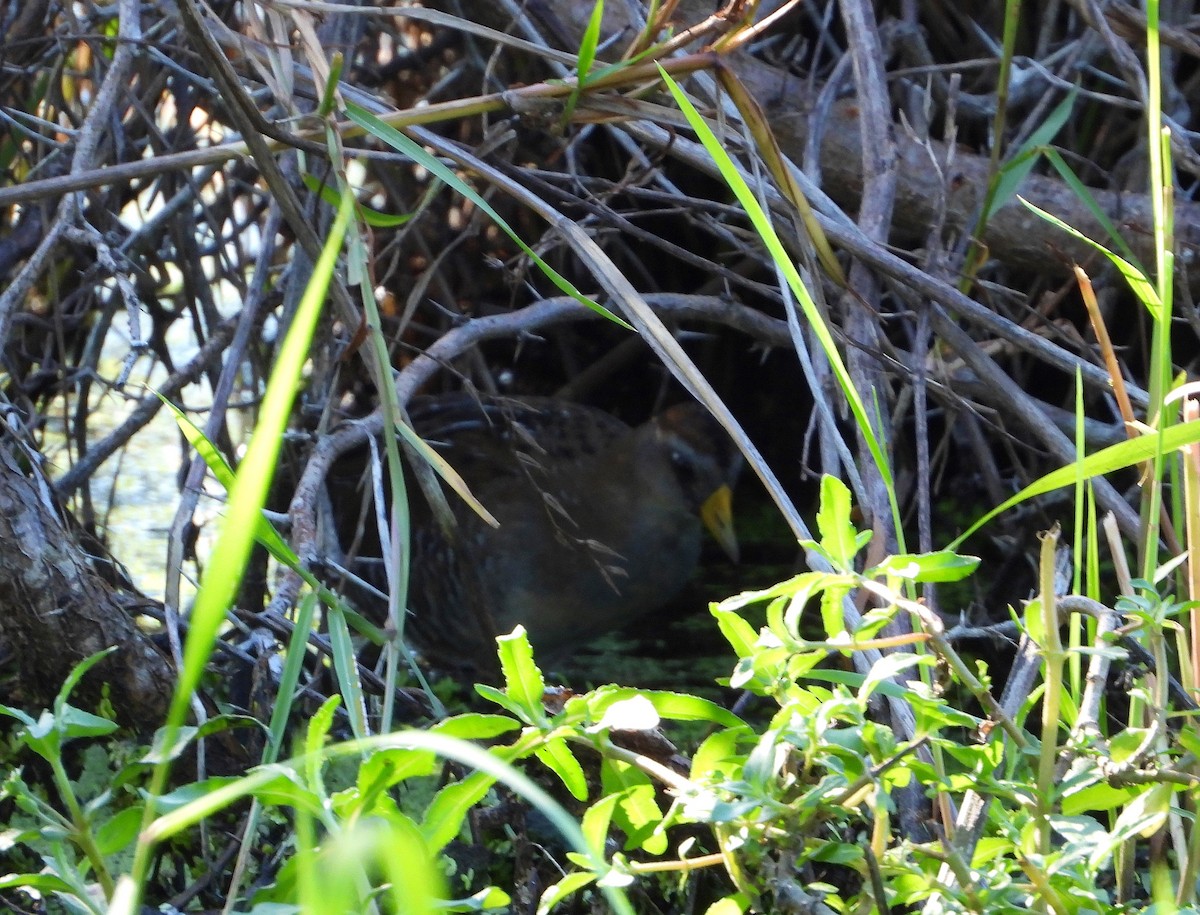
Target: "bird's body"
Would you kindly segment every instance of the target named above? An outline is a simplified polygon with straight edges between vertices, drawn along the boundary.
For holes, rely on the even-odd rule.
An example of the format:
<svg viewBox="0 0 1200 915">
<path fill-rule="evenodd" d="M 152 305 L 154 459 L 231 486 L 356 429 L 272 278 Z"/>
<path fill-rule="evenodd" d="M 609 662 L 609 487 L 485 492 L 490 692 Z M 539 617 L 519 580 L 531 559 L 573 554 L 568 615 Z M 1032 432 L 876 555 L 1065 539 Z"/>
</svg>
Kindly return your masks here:
<svg viewBox="0 0 1200 915">
<path fill-rule="evenodd" d="M 546 398 L 479 398 L 464 394 L 414 400 L 410 410 L 413 428 L 461 474 L 475 496 L 500 524 L 493 528 L 455 496 L 449 496 L 457 524 L 448 532 L 422 516 L 413 525 L 409 628 L 427 656 L 444 666 L 481 673 L 494 667 L 494 637 L 522 623 L 541 655 L 559 653 L 662 606 L 680 591 L 696 571 L 701 545 L 701 513 L 729 552 L 737 549 L 730 525 L 728 495 L 741 461 L 717 423 L 698 404 L 676 406 L 633 429 L 600 410 Z"/>
</svg>

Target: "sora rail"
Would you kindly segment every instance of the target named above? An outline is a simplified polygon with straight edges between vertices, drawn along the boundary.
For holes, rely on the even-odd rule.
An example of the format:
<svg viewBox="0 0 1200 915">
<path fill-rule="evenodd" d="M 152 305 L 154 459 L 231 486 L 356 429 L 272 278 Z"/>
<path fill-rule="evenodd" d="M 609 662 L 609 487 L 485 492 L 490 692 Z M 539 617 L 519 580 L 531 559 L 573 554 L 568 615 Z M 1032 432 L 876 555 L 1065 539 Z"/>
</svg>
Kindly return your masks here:
<svg viewBox="0 0 1200 915">
<path fill-rule="evenodd" d="M 414 399 L 409 410 L 413 428 L 461 474 L 475 496 L 500 523 L 493 529 L 452 493 L 448 497 L 456 524 L 444 531 L 422 504 L 414 506 L 408 632 L 432 664 L 460 676 L 489 678 L 496 674 L 495 636 L 523 624 L 540 657 L 553 657 L 664 605 L 682 589 L 696 571 L 704 525 L 730 557 L 738 558 L 731 514 L 731 489 L 741 468 L 742 459 L 718 423 L 698 404 L 675 405 L 640 426 L 630 427 L 601 410 L 549 398 L 484 397 L 465 393 Z"/>
</svg>

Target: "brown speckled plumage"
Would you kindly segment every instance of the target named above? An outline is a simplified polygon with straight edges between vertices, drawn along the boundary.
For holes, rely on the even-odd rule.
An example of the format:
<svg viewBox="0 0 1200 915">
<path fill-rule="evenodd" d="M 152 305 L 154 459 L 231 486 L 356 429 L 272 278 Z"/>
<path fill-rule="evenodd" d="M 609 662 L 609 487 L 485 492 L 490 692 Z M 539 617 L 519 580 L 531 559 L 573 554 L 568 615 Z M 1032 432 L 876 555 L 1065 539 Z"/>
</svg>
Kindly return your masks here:
<svg viewBox="0 0 1200 915">
<path fill-rule="evenodd" d="M 541 656 L 562 652 L 667 603 L 687 582 L 696 570 L 701 544 L 701 506 L 712 494 L 734 482 L 742 461 L 720 427 L 699 404 L 676 405 L 636 429 L 597 409 L 546 398 L 483 398 L 464 394 L 416 399 L 409 409 L 413 427 L 463 476 L 476 498 L 501 522 L 492 529 L 453 494 L 447 495 L 457 523 L 449 535 L 420 512 L 414 516 L 408 630 L 431 662 L 466 675 L 491 676 L 495 669 L 495 636 L 523 623 Z M 728 526 L 720 533 L 727 551 L 737 550 Z"/>
</svg>

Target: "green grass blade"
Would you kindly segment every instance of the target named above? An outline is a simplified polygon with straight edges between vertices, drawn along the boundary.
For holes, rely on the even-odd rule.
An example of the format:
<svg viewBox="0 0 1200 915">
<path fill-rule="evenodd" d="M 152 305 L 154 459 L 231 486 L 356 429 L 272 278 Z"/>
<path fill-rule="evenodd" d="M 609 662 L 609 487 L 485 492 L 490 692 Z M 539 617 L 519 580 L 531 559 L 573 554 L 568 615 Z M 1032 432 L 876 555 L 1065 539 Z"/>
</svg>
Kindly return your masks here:
<svg viewBox="0 0 1200 915">
<path fill-rule="evenodd" d="M 429 171 L 488 215 L 538 266 L 556 287 L 582 304 L 605 317 L 631 330 L 631 326 L 607 309 L 580 293 L 572 283 L 556 271 L 537 254 L 484 198 L 440 161 L 400 131 L 392 127 L 359 106 L 349 102 L 346 109 L 347 117 L 370 134 L 387 143 Z"/>
<path fill-rule="evenodd" d="M 1108 258 L 1125 278 L 1134 293 L 1143 303 L 1156 321 L 1160 320 L 1163 305 L 1155 286 L 1140 268 L 1046 211 L 1041 209 L 1022 197 L 1017 197 L 1025 206 L 1042 218 L 1098 251 Z"/>
<path fill-rule="evenodd" d="M 286 427 L 308 352 L 353 211 L 353 198 L 346 194 L 279 353 L 263 398 L 258 424 L 230 492 L 226 514 L 209 565 L 198 592 L 185 645 L 183 662 L 165 728 L 165 745 L 170 745 L 181 727 L 228 610 L 233 601 L 250 554 Z M 128 875 L 123 877 L 111 911 L 132 914 L 152 863 L 154 803 L 146 803 L 146 818 Z M 155 767 L 148 793 L 152 801 L 163 794 L 170 766 L 165 760 Z"/>
<path fill-rule="evenodd" d="M 603 0 L 596 0 L 589 22 L 582 37 L 577 62 L 577 83 L 567 100 L 563 116 L 563 123 L 569 122 L 589 78 L 598 48 L 604 8 Z"/>
<path fill-rule="evenodd" d="M 172 709 L 172 718 L 181 722 L 211 651 L 226 612 L 232 602 L 247 561 L 290 415 L 298 384 L 352 212 L 352 199 L 347 196 L 344 200 L 279 354 L 265 393 L 256 430 L 230 490 L 228 509 L 205 577 L 198 592 L 184 652 L 184 663 Z"/>
<path fill-rule="evenodd" d="M 855 419 L 890 493 L 894 499 L 894 487 L 885 454 L 871 423 L 864 403 L 851 378 L 829 329 L 769 218 L 723 145 L 683 91 L 667 72 L 660 67 L 660 74 L 684 115 L 713 160 L 726 183 L 734 193 L 775 263 L 784 276 L 821 346 L 850 407 Z"/>
<path fill-rule="evenodd" d="M 1030 173 L 1046 147 L 1050 144 L 1069 118 L 1078 94 L 1076 88 L 1051 112 L 1043 122 L 1015 152 L 1010 160 L 1001 168 L 981 223 L 985 225 L 999 209 L 1012 199 L 1020 185 Z"/>
<path fill-rule="evenodd" d="M 947 547 L 952 550 L 956 548 L 984 525 L 1003 512 L 1030 499 L 1076 483 L 1080 477 L 1089 478 L 1129 468 L 1148 460 L 1153 460 L 1156 455 L 1170 453 L 1192 443 L 1200 442 L 1200 420 L 1172 426 L 1161 433 L 1152 433 L 1102 449 L 1085 458 L 1045 475 L 984 515 Z"/>
<path fill-rule="evenodd" d="M 1136 255 L 1096 200 L 1090 190 L 1078 177 L 1056 149 L 1046 148 L 1042 152 L 1064 181 L 1104 231 L 1113 247 L 1127 260 L 1138 268 L 1142 273 L 1146 272 Z"/>
</svg>

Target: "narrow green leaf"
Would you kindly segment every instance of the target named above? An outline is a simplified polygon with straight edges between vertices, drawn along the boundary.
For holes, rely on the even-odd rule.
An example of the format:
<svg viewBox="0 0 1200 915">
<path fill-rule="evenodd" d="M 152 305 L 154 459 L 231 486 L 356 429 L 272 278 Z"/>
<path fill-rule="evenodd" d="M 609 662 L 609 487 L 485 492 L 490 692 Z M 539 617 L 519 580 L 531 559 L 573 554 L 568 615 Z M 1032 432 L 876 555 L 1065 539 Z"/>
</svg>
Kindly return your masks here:
<svg viewBox="0 0 1200 915">
<path fill-rule="evenodd" d="M 1109 241 L 1130 263 L 1135 265 L 1142 274 L 1148 273 L 1141 264 L 1132 249 L 1113 223 L 1105 211 L 1096 200 L 1090 189 L 1083 183 L 1058 151 L 1052 147 L 1043 151 L 1046 158 L 1104 231 Z"/>
<path fill-rule="evenodd" d="M 631 331 L 630 325 L 602 306 L 588 299 L 538 255 L 515 231 L 485 199 L 441 162 L 404 134 L 355 104 L 348 102 L 346 111 L 349 118 L 369 133 L 389 144 L 435 175 L 459 194 L 469 200 L 492 219 L 537 265 L 556 287 L 585 306 Z"/>
<path fill-rule="evenodd" d="M 1001 168 L 989 210 L 984 216 L 985 224 L 1003 206 L 1012 199 L 1020 185 L 1032 170 L 1037 161 L 1068 119 L 1078 95 L 1078 88 L 1074 88 L 1050 113 L 1013 154 L 1010 160 Z"/>
<path fill-rule="evenodd" d="M 743 178 L 722 142 L 715 134 L 674 79 L 660 66 L 660 76 L 721 174 L 723 179 L 736 196 L 767 250 L 774 264 L 781 272 L 808 322 L 809 327 L 823 350 L 888 491 L 894 516 L 899 517 L 890 465 L 870 419 L 865 404 L 844 363 L 827 323 L 804 284 L 800 274 L 775 230 L 769 215 L 761 206 L 754 191 Z"/>
<path fill-rule="evenodd" d="M 312 628 L 317 599 L 315 594 L 309 593 L 299 603 L 294 626 L 285 655 L 277 692 L 277 700 L 273 707 L 268 729 L 269 735 L 262 761 L 269 763 L 277 760 L 284 743 L 289 718 L 307 651 L 307 640 Z"/>
<path fill-rule="evenodd" d="M 527 715 L 523 705 L 514 701 L 504 692 L 487 684 L 475 683 L 474 690 L 483 698 L 499 706 L 521 721 L 526 721 Z"/>
<path fill-rule="evenodd" d="M 174 404 L 159 393 L 154 392 L 174 417 L 178 426 L 190 445 L 195 449 L 217 481 L 227 492 L 233 488 L 236 475 L 217 447 L 191 419 Z M 266 519 L 261 517 L 254 535 L 276 559 L 292 568 L 299 567 L 299 559 L 282 537 Z"/>
<path fill-rule="evenodd" d="M 581 40 L 576 69 L 577 83 L 567 100 L 564 111 L 563 123 L 569 122 L 589 79 L 599 43 L 601 29 L 603 18 L 603 0 L 596 0 L 587 26 Z"/>
<path fill-rule="evenodd" d="M 413 218 L 413 213 L 393 214 L 386 213 L 356 202 L 356 216 L 364 223 L 375 228 L 394 228 L 404 225 Z M 337 189 L 308 174 L 304 174 L 300 178 L 307 188 L 314 193 L 318 194 L 324 202 L 332 206 L 337 206 L 341 196 Z"/>
<path fill-rule="evenodd" d="M 1045 475 L 984 515 L 948 546 L 953 549 L 998 515 L 1023 502 L 1075 483 L 1081 471 L 1085 479 L 1125 469 L 1154 458 L 1161 448 L 1163 454 L 1175 451 L 1186 445 L 1200 441 L 1200 420 L 1172 426 L 1161 433 L 1144 435 L 1097 451 L 1080 462 L 1075 462 Z"/>
<path fill-rule="evenodd" d="M 108 656 L 117 650 L 116 646 L 111 646 L 94 653 L 83 659 L 74 666 L 63 683 L 56 697 L 54 705 L 56 710 L 61 709 L 65 705 L 70 694 L 85 674 Z"/>
<path fill-rule="evenodd" d="M 1047 221 L 1088 245 L 1108 258 L 1123 276 L 1136 296 L 1145 306 L 1154 320 L 1158 321 L 1162 319 L 1163 304 L 1154 285 L 1141 269 L 1080 232 L 1061 220 L 1024 199 L 1017 198 L 1029 209 Z"/>
<path fill-rule="evenodd" d="M 306 755 L 311 758 L 315 758 L 324 744 L 332 727 L 336 711 L 341 703 L 340 695 L 333 695 L 324 700 L 316 713 L 312 715 L 305 730 L 304 739 L 304 746 Z"/>
<path fill-rule="evenodd" d="M 365 699 L 359 674 L 356 653 L 345 618 L 337 607 L 329 608 L 327 619 L 332 659 L 340 693 L 343 699 L 354 735 L 360 739 L 369 736 Z"/>
<path fill-rule="evenodd" d="M 292 404 L 352 212 L 352 201 L 345 197 L 280 350 L 259 411 L 259 421 L 231 491 L 224 521 L 195 601 L 169 720 L 177 726 L 185 719 L 192 696 L 198 686 L 227 611 L 235 598 L 252 546 L 269 484 L 278 460 L 278 453 L 291 413 Z"/>
<path fill-rule="evenodd" d="M 333 110 L 337 99 L 337 88 L 344 66 L 344 53 L 339 50 L 334 52 L 331 56 L 329 74 L 322 91 L 321 99 L 318 108 L 317 117 L 325 120 Z"/>
<path fill-rule="evenodd" d="M 718 622 L 718 626 L 722 634 L 731 645 L 736 655 L 741 658 L 749 657 L 754 651 L 754 647 L 757 641 L 757 631 L 745 620 L 732 610 L 724 609 L 721 605 L 713 604 L 710 609 L 711 613 Z"/>
</svg>

